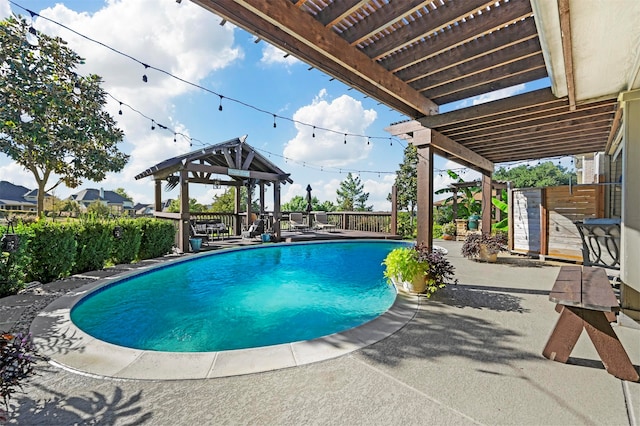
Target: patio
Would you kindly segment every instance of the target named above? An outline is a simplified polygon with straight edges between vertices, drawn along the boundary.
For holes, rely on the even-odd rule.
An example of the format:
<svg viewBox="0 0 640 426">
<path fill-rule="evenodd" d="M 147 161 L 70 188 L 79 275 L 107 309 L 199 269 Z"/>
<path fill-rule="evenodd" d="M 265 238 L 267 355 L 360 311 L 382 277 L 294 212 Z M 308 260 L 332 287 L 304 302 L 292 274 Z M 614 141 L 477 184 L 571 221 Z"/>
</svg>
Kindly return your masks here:
<svg viewBox="0 0 640 426">
<path fill-rule="evenodd" d="M 218 379 L 158 381 L 118 380 L 80 375 L 46 364 L 38 367 L 38 373 L 13 400 L 18 403 L 12 420 L 21 424 L 67 424 L 87 422 L 118 424 L 187 424 L 198 422 L 221 424 L 467 424 L 636 424 L 640 405 L 640 383 L 623 382 L 606 373 L 588 338 L 582 335 L 567 365 L 542 358 L 541 352 L 558 316 L 547 296 L 559 269 L 558 263 L 541 262 L 523 257 L 503 255 L 499 264 L 483 264 L 460 257 L 460 242 L 436 241 L 450 251 L 448 257 L 455 265 L 460 284 L 443 289 L 431 299 L 423 299 L 415 317 L 403 328 L 384 340 L 344 356 L 314 364 L 270 372 Z M 27 306 L 43 307 L 41 303 L 87 283 L 91 276 L 107 276 L 147 264 L 126 265 L 49 284 L 22 294 L 1 299 L 0 319 L 4 329 L 25 325 L 33 310 Z M 640 365 L 640 331 L 632 324 L 614 327 L 636 368 Z"/>
</svg>

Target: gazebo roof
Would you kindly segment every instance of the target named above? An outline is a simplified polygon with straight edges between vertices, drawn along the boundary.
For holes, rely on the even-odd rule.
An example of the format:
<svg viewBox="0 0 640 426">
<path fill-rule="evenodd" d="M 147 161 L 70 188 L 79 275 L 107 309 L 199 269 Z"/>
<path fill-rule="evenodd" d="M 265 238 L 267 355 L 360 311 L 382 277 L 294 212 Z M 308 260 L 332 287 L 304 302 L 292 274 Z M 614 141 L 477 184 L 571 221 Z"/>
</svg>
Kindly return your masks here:
<svg viewBox="0 0 640 426">
<path fill-rule="evenodd" d="M 245 143 L 247 135 L 201 148 L 182 155 L 170 158 L 155 165 L 135 176 L 136 180 L 151 176 L 159 180 L 165 179 L 177 172 L 185 170 L 191 173 L 190 181 L 196 183 L 211 183 L 216 179 L 215 175 L 225 175 L 230 177 L 231 181 L 220 183 L 230 185 L 239 184 L 248 179 L 253 179 L 257 181 L 289 183 L 294 183 L 289 175 L 259 153 L 251 146 Z"/>
</svg>

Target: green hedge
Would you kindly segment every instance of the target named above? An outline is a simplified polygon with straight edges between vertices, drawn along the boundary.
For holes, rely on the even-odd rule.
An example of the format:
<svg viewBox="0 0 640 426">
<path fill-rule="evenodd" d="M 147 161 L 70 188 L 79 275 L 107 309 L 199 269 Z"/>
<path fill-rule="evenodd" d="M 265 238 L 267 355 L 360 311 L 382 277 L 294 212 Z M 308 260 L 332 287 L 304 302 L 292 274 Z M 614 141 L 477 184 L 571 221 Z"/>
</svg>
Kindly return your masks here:
<svg viewBox="0 0 640 426">
<path fill-rule="evenodd" d="M 26 254 L 29 259 L 26 281 L 39 281 L 45 283 L 70 275 L 76 255 L 76 230 L 74 226 L 67 223 L 59 223 L 47 221 L 38 221 L 31 225 L 26 236 Z"/>
<path fill-rule="evenodd" d="M 149 259 L 159 257 L 171 252 L 175 241 L 175 237 L 176 229 L 173 222 L 153 219 L 149 218 L 140 219 L 142 231 L 142 235 L 140 247 L 138 254 L 138 260 Z"/>
<path fill-rule="evenodd" d="M 104 267 L 107 260 L 109 260 L 113 246 L 112 227 L 109 223 L 95 219 L 91 219 L 75 225 L 76 233 L 77 249 L 73 273 L 80 273 L 100 269 Z"/>
<path fill-rule="evenodd" d="M 19 223 L 14 231 L 21 237 L 18 250 L 12 253 L 4 252 L 0 253 L 0 297 L 15 293 L 24 287 L 25 282 L 36 281 L 46 283 L 75 274 L 101 269 L 109 264 L 128 263 L 144 259 L 158 257 L 171 252 L 174 243 L 176 230 L 172 222 L 146 218 L 111 221 L 92 218 L 87 220 L 58 223 L 46 220 L 42 220 L 32 223 Z"/>
<path fill-rule="evenodd" d="M 114 239 L 114 243 L 112 248 L 110 260 L 115 264 L 130 263 L 137 259 L 142 239 L 142 230 L 141 219 L 132 220 L 130 219 L 120 219 L 112 223 L 111 233 L 119 236 Z"/>
</svg>

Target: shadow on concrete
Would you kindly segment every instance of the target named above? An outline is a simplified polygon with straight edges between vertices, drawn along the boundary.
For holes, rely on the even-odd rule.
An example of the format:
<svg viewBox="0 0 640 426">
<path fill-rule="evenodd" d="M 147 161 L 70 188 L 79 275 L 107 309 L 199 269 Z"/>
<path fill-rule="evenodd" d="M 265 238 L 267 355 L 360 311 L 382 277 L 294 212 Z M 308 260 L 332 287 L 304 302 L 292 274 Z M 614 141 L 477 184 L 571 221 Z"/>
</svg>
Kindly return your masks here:
<svg viewBox="0 0 640 426">
<path fill-rule="evenodd" d="M 120 386 L 114 388 L 113 395 L 108 395 L 95 391 L 91 391 L 79 396 L 69 396 L 37 383 L 32 384 L 49 397 L 35 401 L 26 396 L 21 396 L 14 399 L 9 418 L 13 423 L 34 425 L 38 424 L 47 425 L 58 424 L 62 425 L 83 424 L 116 424 L 139 425 L 148 422 L 153 416 L 152 412 L 143 412 L 142 390 L 127 396 Z"/>
<path fill-rule="evenodd" d="M 537 290 L 516 289 L 508 288 L 480 286 L 463 284 L 451 285 L 439 291 L 434 297 L 434 299 L 448 305 L 459 308 L 487 309 L 499 312 L 511 312 L 526 313 L 530 311 L 522 307 L 521 302 L 523 298 L 508 293 L 518 293 L 539 294 Z M 541 292 L 541 294 L 548 294 L 548 292 Z"/>
<path fill-rule="evenodd" d="M 461 357 L 489 364 L 510 364 L 513 360 L 540 359 L 539 354 L 518 349 L 522 342 L 517 342 L 523 335 L 499 324 L 478 317 L 473 313 L 467 314 L 450 308 L 455 308 L 446 298 L 435 300 L 435 296 L 430 300 L 425 302 L 428 306 L 421 309 L 413 320 L 399 332 L 380 343 L 362 349 L 361 353 L 379 363 L 394 366 L 411 357 L 428 360 L 450 357 Z M 485 303 L 493 309 L 506 311 L 525 312 L 515 297 L 495 299 L 491 302 Z"/>
</svg>

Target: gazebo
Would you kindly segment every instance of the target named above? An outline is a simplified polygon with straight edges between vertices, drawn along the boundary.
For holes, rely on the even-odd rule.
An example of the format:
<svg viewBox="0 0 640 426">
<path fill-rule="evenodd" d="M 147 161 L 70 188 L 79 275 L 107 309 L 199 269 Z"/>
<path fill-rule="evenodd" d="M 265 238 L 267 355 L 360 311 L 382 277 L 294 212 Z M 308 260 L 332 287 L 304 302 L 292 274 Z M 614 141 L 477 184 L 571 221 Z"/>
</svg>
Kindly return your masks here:
<svg viewBox="0 0 640 426">
<path fill-rule="evenodd" d="M 248 189 L 246 222 L 251 221 L 252 189 L 258 185 L 260 212 L 262 216 L 265 212 L 265 186 L 273 185 L 274 206 L 273 217 L 273 232 L 280 238 L 280 188 L 282 184 L 293 183 L 290 175 L 279 168 L 249 145 L 245 143 L 247 135 L 220 143 L 208 146 L 163 161 L 135 176 L 136 180 L 151 176 L 155 181 L 155 216 L 179 221 L 178 247 L 184 252 L 188 246 L 190 213 L 189 208 L 189 183 L 236 187 L 235 210 L 236 217 L 235 232 L 238 236 L 243 222 L 240 213 L 240 189 L 243 185 Z M 180 213 L 162 212 L 162 185 L 164 181 L 171 187 L 180 186 Z"/>
</svg>

